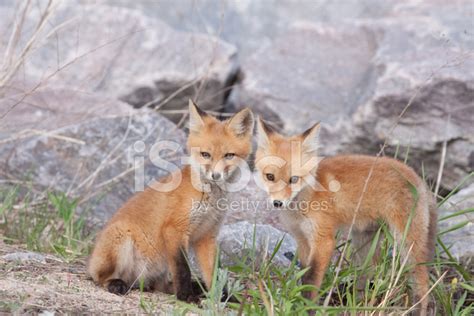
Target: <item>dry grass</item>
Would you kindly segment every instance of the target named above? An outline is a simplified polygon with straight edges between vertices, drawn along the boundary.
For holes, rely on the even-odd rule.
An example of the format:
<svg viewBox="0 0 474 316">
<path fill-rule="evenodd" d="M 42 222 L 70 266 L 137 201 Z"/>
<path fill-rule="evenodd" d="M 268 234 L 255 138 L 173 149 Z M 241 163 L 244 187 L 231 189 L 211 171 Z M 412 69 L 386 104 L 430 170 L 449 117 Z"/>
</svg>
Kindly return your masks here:
<svg viewBox="0 0 474 316">
<path fill-rule="evenodd" d="M 4 237 L 0 234 L 0 313 L 6 313 L 13 312 L 18 313 L 48 311 L 54 311 L 62 313 L 70 312 L 79 313 L 101 313 L 105 312 L 114 313 L 142 313 L 144 301 L 151 306 L 159 306 L 159 311 L 170 310 L 174 307 L 170 296 L 158 293 L 141 293 L 135 290 L 125 297 L 120 297 L 110 293 L 98 287 L 86 276 L 84 260 L 78 260 L 72 263 L 67 263 L 56 257 L 49 255 L 45 256 L 47 262 L 43 263 L 34 261 L 20 262 L 13 262 L 4 260 L 2 255 L 26 251 L 23 247 L 8 245 L 3 242 Z"/>
</svg>

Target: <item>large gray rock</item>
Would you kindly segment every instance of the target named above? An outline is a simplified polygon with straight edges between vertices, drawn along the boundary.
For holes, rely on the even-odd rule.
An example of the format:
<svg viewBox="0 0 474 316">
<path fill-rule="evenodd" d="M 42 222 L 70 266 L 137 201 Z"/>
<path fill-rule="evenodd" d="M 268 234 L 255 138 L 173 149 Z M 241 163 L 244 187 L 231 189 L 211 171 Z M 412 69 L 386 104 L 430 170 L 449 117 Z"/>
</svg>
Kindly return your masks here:
<svg viewBox="0 0 474 316">
<path fill-rule="evenodd" d="M 136 107 L 147 105 L 153 107 L 158 106 L 163 113 L 177 123 L 184 114 L 175 110 L 184 110 L 189 98 L 193 98 L 205 109 L 219 110 L 224 103 L 228 92 L 227 86 L 231 84 L 237 70 L 236 53 L 235 47 L 212 36 L 176 31 L 157 19 L 150 18 L 140 11 L 110 6 L 94 5 L 79 5 L 66 1 L 61 4 L 53 13 L 44 29 L 36 37 L 35 48 L 24 62 L 18 77 L 31 80 L 44 81 L 46 85 L 72 87 L 81 91 L 98 92 L 109 97 L 122 99 Z M 26 42 L 32 34 L 30 30 L 39 20 L 40 11 L 33 5 L 29 11 L 20 43 Z M 12 19 L 5 19 L 0 25 L 9 23 Z M 4 41 L 9 39 L 6 35 Z"/>
<path fill-rule="evenodd" d="M 385 13 L 368 18 L 364 15 L 346 19 L 337 25 L 300 22 L 287 32 L 242 61 L 243 83 L 231 96 L 237 108 L 249 105 L 259 114 L 287 133 L 301 132 L 317 121 L 322 121 L 321 154 L 358 153 L 376 154 L 387 140 L 385 155 L 393 156 L 397 151 L 403 155 L 409 149 L 409 163 L 421 173 L 423 169 L 427 178 L 436 179 L 440 162 L 442 145 L 446 141 L 447 151 L 442 187 L 452 190 L 474 167 L 474 61 L 470 53 L 474 47 L 474 40 L 469 31 L 472 25 L 468 1 L 449 2 L 401 3 L 388 5 Z M 411 105 L 404 111 L 407 104 Z"/>
<path fill-rule="evenodd" d="M 466 224 L 462 228 L 443 234 L 441 238 L 446 245 L 450 250 L 450 252 L 454 257 L 463 261 L 473 264 L 472 260 L 474 257 L 474 213 L 471 213 L 474 208 L 474 185 L 472 185 L 463 189 L 451 197 L 442 207 L 440 211 L 439 231 L 442 232 L 450 229 L 457 225 Z M 463 210 L 467 210 L 471 208 L 471 212 L 456 216 L 443 220 L 442 218 Z"/>
<path fill-rule="evenodd" d="M 420 171 L 423 169 L 428 178 L 436 179 L 441 159 L 442 143 L 447 142 L 447 152 L 442 181 L 442 185 L 448 189 L 454 188 L 474 167 L 474 59 L 468 55 L 474 47 L 474 38 L 465 33 L 472 23 L 470 15 L 459 6 L 446 4 L 431 7 L 425 6 L 424 10 L 430 13 L 431 17 L 402 17 L 410 8 L 401 7 L 396 17 L 368 23 L 364 23 L 377 34 L 378 52 L 373 62 L 378 71 L 369 101 L 361 105 L 353 116 L 350 136 L 347 140 L 347 149 L 358 152 L 373 153 L 378 151 L 386 139 L 388 147 L 385 154 L 391 156 L 397 151 L 402 152 L 409 151 L 409 163 Z M 446 15 L 456 16 L 457 21 L 446 19 Z M 419 12 L 424 6 L 415 6 Z"/>
<path fill-rule="evenodd" d="M 125 103 L 96 94 L 87 93 L 71 89 L 63 88 L 44 88 L 34 89 L 35 85 L 30 82 L 17 82 L 12 83 L 10 87 L 6 87 L 0 88 L 0 110 L 5 116 L 0 125 L 0 131 L 2 138 L 14 137 L 18 137 L 24 134 L 52 130 L 73 124 L 83 123 L 98 117 L 108 117 L 127 116 L 135 111 Z"/>
<path fill-rule="evenodd" d="M 105 0 L 110 4 L 136 8 L 140 10 L 151 17 L 161 19 L 176 29 L 213 34 L 238 47 L 240 56 L 247 57 L 266 44 L 270 43 L 274 38 L 287 31 L 289 26 L 295 22 L 305 20 L 331 24 L 335 26 L 347 20 L 381 17 L 390 14 L 396 4 L 401 2 L 394 0 L 383 1 L 375 0 L 355 0 L 333 1 L 321 0 L 315 1 L 276 0 L 254 1 L 230 1 L 200 0 L 191 4 L 187 1 L 165 0 L 156 1 L 142 0 L 129 1 L 125 0 Z"/>
<path fill-rule="evenodd" d="M 239 107 L 243 105 L 249 105 L 266 120 L 281 126 L 289 133 L 299 132 L 319 120 L 329 124 L 335 124 L 346 119 L 358 106 L 366 100 L 367 90 L 373 69 L 370 62 L 376 50 L 373 33 L 361 28 L 335 28 L 307 23 L 298 25 L 242 62 L 242 67 L 245 77 L 241 86 L 234 96 Z"/>
<path fill-rule="evenodd" d="M 278 265 L 289 265 L 291 262 L 291 256 L 295 254 L 296 248 L 296 244 L 293 238 L 289 234 L 275 228 L 270 225 L 258 224 L 252 224 L 245 221 L 241 221 L 233 224 L 224 225 L 221 229 L 218 238 L 219 245 L 221 253 L 221 261 L 224 266 L 234 265 L 240 263 L 245 259 L 247 259 L 258 264 L 270 258 L 279 242 L 281 241 L 281 245 L 272 262 Z"/>
<path fill-rule="evenodd" d="M 9 108 L 12 104 L 17 104 L 5 119 L 6 124 L 0 126 L 0 154 L 2 178 L 8 182 L 28 184 L 34 192 L 42 192 L 46 190 L 58 190 L 80 198 L 82 209 L 90 209 L 95 218 L 106 219 L 118 209 L 135 191 L 135 174 L 139 175 L 143 171 L 145 184 L 166 174 L 163 164 L 154 165 L 148 157 L 152 145 L 161 140 L 169 140 L 184 145 L 185 135 L 174 124 L 152 110 L 134 110 L 117 100 L 110 100 L 91 94 L 78 94 L 74 91 L 64 89 L 58 90 L 45 89 L 28 95 L 11 95 L 0 100 L 0 108 Z M 179 165 L 184 151 L 180 148 L 175 152 L 165 151 L 160 154 L 169 162 Z M 106 115 L 108 111 L 120 114 L 112 116 Z M 139 164 L 144 161 L 143 170 Z"/>
</svg>

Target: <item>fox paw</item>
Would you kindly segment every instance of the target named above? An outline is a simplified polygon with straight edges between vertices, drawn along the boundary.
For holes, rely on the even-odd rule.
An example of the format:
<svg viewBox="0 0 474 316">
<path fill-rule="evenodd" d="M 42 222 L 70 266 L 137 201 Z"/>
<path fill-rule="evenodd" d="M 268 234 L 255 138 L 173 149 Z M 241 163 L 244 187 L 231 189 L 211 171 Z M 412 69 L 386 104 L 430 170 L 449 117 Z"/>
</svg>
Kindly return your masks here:
<svg viewBox="0 0 474 316">
<path fill-rule="evenodd" d="M 123 280 L 119 279 L 114 279 L 109 282 L 108 287 L 107 287 L 109 292 L 114 294 L 121 295 L 125 295 L 128 291 L 128 287 L 126 283 Z"/>
<path fill-rule="evenodd" d="M 206 286 L 205 286 L 203 281 L 201 280 L 193 280 L 191 283 L 191 292 L 193 296 L 202 297 L 204 297 L 205 296 Z"/>
<path fill-rule="evenodd" d="M 195 304 L 199 304 L 202 298 L 202 296 L 200 295 L 196 295 L 192 294 L 190 295 L 186 298 L 186 302 Z"/>
<path fill-rule="evenodd" d="M 178 300 L 190 303 L 199 303 L 202 297 L 202 295 L 192 293 L 191 289 L 186 289 L 188 290 L 178 291 L 179 292 L 175 295 Z"/>
</svg>

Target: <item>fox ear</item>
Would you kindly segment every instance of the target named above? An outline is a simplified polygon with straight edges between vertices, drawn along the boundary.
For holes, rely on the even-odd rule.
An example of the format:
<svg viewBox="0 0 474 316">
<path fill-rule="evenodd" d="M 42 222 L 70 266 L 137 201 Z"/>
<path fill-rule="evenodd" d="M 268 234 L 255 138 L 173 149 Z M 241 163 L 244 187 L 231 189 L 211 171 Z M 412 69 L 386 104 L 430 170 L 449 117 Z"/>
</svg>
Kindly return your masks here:
<svg viewBox="0 0 474 316">
<path fill-rule="evenodd" d="M 252 134 L 254 125 L 254 120 L 253 113 L 247 107 L 237 113 L 228 120 L 227 126 L 233 133 L 239 137 L 247 136 Z"/>
<path fill-rule="evenodd" d="M 190 114 L 189 123 L 189 128 L 190 132 L 195 132 L 195 133 L 199 132 L 204 125 L 204 121 L 203 121 L 202 117 L 208 115 L 196 106 L 198 105 L 196 105 L 190 98 L 189 100 L 189 116 Z"/>
<path fill-rule="evenodd" d="M 265 150 L 269 147 L 270 141 L 268 136 L 273 132 L 271 128 L 260 118 L 259 117 L 257 124 L 257 137 L 258 147 L 259 147 Z"/>
<path fill-rule="evenodd" d="M 317 123 L 307 130 L 302 134 L 301 135 L 303 141 L 302 145 L 305 152 L 309 153 L 317 151 L 317 150 L 319 146 L 319 138 L 320 124 L 318 121 Z"/>
</svg>

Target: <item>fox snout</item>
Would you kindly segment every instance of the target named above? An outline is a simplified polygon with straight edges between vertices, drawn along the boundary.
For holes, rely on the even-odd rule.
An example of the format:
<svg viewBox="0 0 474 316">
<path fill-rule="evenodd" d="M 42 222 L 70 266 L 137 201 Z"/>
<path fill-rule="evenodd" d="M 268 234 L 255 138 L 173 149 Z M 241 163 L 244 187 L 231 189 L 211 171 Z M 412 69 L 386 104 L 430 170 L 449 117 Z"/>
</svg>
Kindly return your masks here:
<svg viewBox="0 0 474 316">
<path fill-rule="evenodd" d="M 295 199 L 298 195 L 301 189 L 301 187 L 279 181 L 279 183 L 269 182 L 267 180 L 266 184 L 264 181 L 265 188 L 268 194 L 269 202 L 274 208 L 287 208 Z"/>
<path fill-rule="evenodd" d="M 207 180 L 216 182 L 225 181 L 229 176 L 230 166 L 226 166 L 225 164 L 221 163 L 214 163 L 216 164 L 209 163 L 211 164 L 204 165 L 202 166 L 204 170 L 203 171 L 204 175 Z"/>
<path fill-rule="evenodd" d="M 296 202 L 295 201 L 291 199 L 279 200 L 281 199 L 270 199 L 271 204 L 274 208 L 279 209 L 285 209 L 290 208 L 292 207 L 292 203 Z"/>
<path fill-rule="evenodd" d="M 222 174 L 219 172 L 212 172 L 211 178 L 216 181 L 220 180 L 222 178 Z"/>
<path fill-rule="evenodd" d="M 287 208 L 290 203 L 291 203 L 293 199 L 293 195 L 291 191 L 287 190 L 283 190 L 279 192 L 274 192 L 274 194 L 270 194 L 269 199 L 269 201 L 274 208 Z"/>
<path fill-rule="evenodd" d="M 273 200 L 273 206 L 276 208 L 281 208 L 283 206 L 283 202 L 279 200 Z"/>
<path fill-rule="evenodd" d="M 216 182 L 225 180 L 224 171 L 214 170 L 211 169 L 213 168 L 208 168 L 210 169 L 206 171 L 206 178 L 211 181 L 216 181 Z"/>
</svg>

